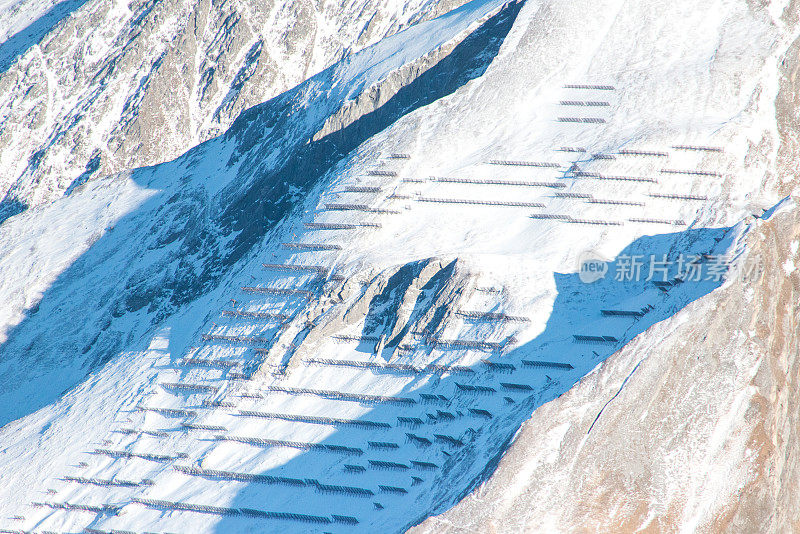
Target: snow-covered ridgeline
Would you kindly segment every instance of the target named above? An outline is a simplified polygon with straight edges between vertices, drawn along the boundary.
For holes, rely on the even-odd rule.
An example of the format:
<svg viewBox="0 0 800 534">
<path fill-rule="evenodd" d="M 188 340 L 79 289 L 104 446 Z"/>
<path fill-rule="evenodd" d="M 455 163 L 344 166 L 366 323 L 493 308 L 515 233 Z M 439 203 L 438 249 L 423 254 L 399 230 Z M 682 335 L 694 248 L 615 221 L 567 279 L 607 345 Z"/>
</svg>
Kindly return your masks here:
<svg viewBox="0 0 800 534">
<path fill-rule="evenodd" d="M 286 91 L 345 56 L 417 22 L 433 17 L 460 2 L 415 1 L 411 2 L 331 2 L 316 4 L 246 2 L 215 3 L 83 1 L 60 2 L 50 9 L 50 3 L 31 0 L 7 4 L 0 12 L 0 33 L 8 23 L 7 38 L 0 46 L 0 220 L 29 207 L 52 201 L 88 179 L 167 161 L 226 130 L 241 111 Z M 19 17 L 32 22 L 23 30 Z"/>
<path fill-rule="evenodd" d="M 568 6 L 529 1 L 518 16 L 497 57 L 480 77 L 372 136 L 319 181 L 293 186 L 312 191 L 302 208 L 262 237 L 216 288 L 161 326 L 156 351 L 164 368 L 147 397 L 126 400 L 140 409 L 102 438 L 79 478 L 62 485 L 44 507 L 24 514 L 31 525 L 43 516 L 49 528 L 82 528 L 94 517 L 96 528 L 171 529 L 175 520 L 194 529 L 242 530 L 261 520 L 306 532 L 321 517 L 320 531 L 396 529 L 453 503 L 487 465 L 531 409 L 567 388 L 626 340 L 715 286 L 685 283 L 666 289 L 649 283 L 581 285 L 573 274 L 580 254 L 590 248 L 611 259 L 622 251 L 644 253 L 720 253 L 741 234 L 707 226 L 731 226 L 753 211 L 769 159 L 745 158 L 743 146 L 775 131 L 767 80 L 780 49 L 792 36 L 773 25 L 766 12 L 749 13 L 738 1 L 703 8 L 679 2 L 649 27 L 635 28 L 645 50 L 673 46 L 674 56 L 648 54 L 647 62 L 618 43 L 657 5 L 575 3 Z M 265 142 L 237 160 L 235 171 L 200 163 L 211 154 L 222 164 L 268 122 L 254 110 L 229 134 L 190 153 L 184 160 L 147 171 L 139 182 L 165 190 L 160 172 L 200 182 L 219 199 L 235 198 L 259 167 Z M 355 60 L 335 71 L 334 105 L 318 104 L 312 88 L 332 86 L 315 79 L 296 93 L 298 120 L 278 124 L 270 141 L 285 154 L 297 149 L 289 134 L 305 141 L 352 95 L 366 63 Z M 376 333 L 391 334 L 405 321 L 409 327 L 393 346 L 394 356 L 372 356 Z M 126 513 L 114 516 L 53 509 L 56 503 L 118 506 Z M 420 54 L 371 65 L 376 80 Z M 461 23 L 473 22 L 497 6 L 473 3 Z M 245 479 L 254 473 L 303 481 L 289 491 L 271 479 Z M 644 315 L 610 319 L 600 311 L 609 304 Z M 313 272 L 274 268 L 294 264 L 322 266 L 326 283 Z M 85 481 L 115 477 L 139 484 L 120 488 Z M 397 35 L 395 49 L 408 50 L 406 37 L 420 44 L 420 33 Z M 162 459 L 120 458 L 120 451 L 165 455 Z M 398 397 L 394 399 L 342 399 L 331 393 Z M 219 508 L 164 513 L 182 503 Z M 99 382 L 112 384 L 117 365 L 99 372 Z M 442 405 L 423 405 L 423 394 L 443 395 Z M 82 388 L 61 401 L 66 407 L 91 390 Z M 242 241 L 241 233 L 216 243 L 222 248 Z M 454 35 L 460 32 L 451 18 L 440 22 Z M 315 517 L 276 517 L 266 512 L 307 514 Z M 460 312 L 492 313 L 482 322 Z M 740 47 L 736 31 L 747 33 L 752 41 Z M 376 430 L 366 422 L 388 423 L 390 430 Z M 555 364 L 550 371 L 524 361 Z M 342 452 L 360 457 L 354 461 L 334 456 Z M 360 302 L 359 295 L 386 296 Z M 431 363 L 470 369 L 427 367 Z M 323 449 L 331 444 L 355 449 Z M 205 185 L 211 175 L 222 183 Z"/>
</svg>

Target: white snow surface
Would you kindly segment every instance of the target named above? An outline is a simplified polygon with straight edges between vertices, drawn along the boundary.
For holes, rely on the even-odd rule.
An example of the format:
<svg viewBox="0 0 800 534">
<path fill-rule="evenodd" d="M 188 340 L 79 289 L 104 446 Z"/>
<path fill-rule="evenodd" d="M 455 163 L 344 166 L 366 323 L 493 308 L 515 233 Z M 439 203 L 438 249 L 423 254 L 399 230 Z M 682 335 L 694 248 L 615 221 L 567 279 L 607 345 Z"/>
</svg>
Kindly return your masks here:
<svg viewBox="0 0 800 534">
<path fill-rule="evenodd" d="M 2 0 L 0 3 L 0 44 L 4 43 L 42 17 L 47 11 L 60 4 L 71 3 L 70 0 L 53 1 L 51 0 L 44 1 L 38 0 Z"/>
<path fill-rule="evenodd" d="M 402 69 L 467 36 L 495 14 L 517 8 L 497 0 L 475 0 L 447 14 L 410 28 L 346 58 L 275 100 L 245 113 L 230 131 L 165 164 L 89 181 L 66 197 L 10 218 L 0 226 L 0 375 L 6 386 L 0 396 L 0 468 L 0 528 L 40 531 L 231 532 L 397 532 L 452 505 L 480 480 L 532 410 L 564 392 L 632 338 L 718 286 L 719 282 L 683 282 L 666 291 L 649 282 L 615 282 L 613 264 L 606 279 L 591 285 L 577 281 L 578 258 L 588 249 L 610 259 L 624 252 L 742 255 L 741 239 L 754 215 L 780 200 L 761 186 L 770 159 L 746 158 L 749 147 L 767 139 L 776 147 L 775 102 L 778 57 L 796 35 L 779 18 L 784 2 L 758 8 L 744 1 L 527 0 L 486 71 L 448 95 L 411 111 L 359 144 L 306 190 L 298 187 L 295 207 L 189 301 L 175 307 L 102 308 L 133 285 L 122 273 L 138 272 L 141 285 L 186 268 L 200 270 L 203 249 L 181 265 L 179 241 L 153 244 L 146 229 L 186 206 L 203 214 L 248 192 L 262 172 L 279 167 L 319 131 L 329 116 Z M 434 257 L 470 273 L 474 290 L 461 309 L 527 318 L 518 322 L 454 320 L 440 332 L 441 339 L 497 342 L 503 349 L 445 348 L 420 344 L 393 356 L 389 363 L 470 367 L 470 373 L 385 373 L 365 368 L 294 363 L 289 373 L 252 373 L 261 361 L 251 346 L 218 336 L 278 338 L 276 322 L 219 314 L 224 310 L 299 315 L 311 305 L 295 295 L 245 293 L 240 288 L 314 289 L 314 274 L 265 270 L 262 263 L 318 265 L 362 286 L 380 272 Z M 313 345 L 314 358 L 384 364 L 389 356 L 372 354 L 372 345 L 330 338 Z M 354 402 L 320 391 L 389 396 L 411 401 Z M 344 230 L 319 230 L 304 223 L 381 224 Z M 640 317 L 607 317 L 600 309 L 649 310 Z M 338 245 L 336 250 L 300 250 L 281 243 Z M 241 411 L 301 416 L 305 421 L 248 416 Z M 331 211 L 325 205 L 350 203 L 374 210 Z M 247 230 L 238 230 L 214 243 L 232 247 Z M 576 344 L 574 335 L 608 336 L 611 340 Z M 183 205 L 170 203 L 188 190 L 199 199 Z M 229 362 L 211 368 L 188 365 L 187 360 Z M 464 393 L 463 384 L 493 389 L 485 394 Z M 358 337 L 363 322 L 335 334 Z M 562 365 L 548 368 L 527 366 L 522 360 Z M 308 422 L 310 417 L 337 418 L 339 423 Z M 421 394 L 445 396 L 427 405 Z M 46 332 L 35 328 L 43 315 L 48 319 Z M 514 366 L 511 373 L 482 361 Z M 263 117 L 279 109 L 272 127 Z M 177 391 L 174 384 L 206 388 Z M 398 418 L 420 419 L 408 428 Z M 508 165 L 509 160 L 547 165 Z M 241 439 L 281 440 L 266 444 Z"/>
</svg>

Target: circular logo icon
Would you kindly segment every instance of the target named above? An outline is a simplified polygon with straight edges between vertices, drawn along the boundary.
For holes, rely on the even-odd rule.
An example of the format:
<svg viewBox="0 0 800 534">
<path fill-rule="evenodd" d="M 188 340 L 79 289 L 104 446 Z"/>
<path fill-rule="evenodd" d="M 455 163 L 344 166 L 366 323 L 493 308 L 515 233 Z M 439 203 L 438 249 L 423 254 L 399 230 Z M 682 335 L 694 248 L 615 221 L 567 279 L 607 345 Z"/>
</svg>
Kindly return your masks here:
<svg viewBox="0 0 800 534">
<path fill-rule="evenodd" d="M 603 256 L 592 250 L 581 252 L 578 259 L 578 274 L 581 281 L 585 283 L 592 283 L 604 278 L 608 272 L 608 262 Z"/>
</svg>

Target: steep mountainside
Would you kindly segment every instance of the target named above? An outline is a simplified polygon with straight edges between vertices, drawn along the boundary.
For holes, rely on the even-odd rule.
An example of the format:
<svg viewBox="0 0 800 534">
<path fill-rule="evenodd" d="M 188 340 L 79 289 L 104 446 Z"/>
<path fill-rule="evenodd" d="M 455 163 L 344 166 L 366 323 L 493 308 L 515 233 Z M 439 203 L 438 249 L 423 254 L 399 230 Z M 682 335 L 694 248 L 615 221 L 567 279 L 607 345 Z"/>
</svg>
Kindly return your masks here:
<svg viewBox="0 0 800 534">
<path fill-rule="evenodd" d="M 425 20 L 459 5 L 458 0 L 399 2 L 362 1 L 352 2 L 252 2 L 245 0 L 218 2 L 139 1 L 135 2 L 66 0 L 49 9 L 37 0 L 29 0 L 6 6 L 0 19 L 14 21 L 19 31 L 0 43 L 0 210 L 0 221 L 22 210 L 54 200 L 91 178 L 172 160 L 186 150 L 225 131 L 243 110 L 270 99 L 312 76 L 343 57 L 415 23 Z M 17 17 L 43 11 L 43 16 L 22 29 Z"/>
<path fill-rule="evenodd" d="M 796 207 L 757 227 L 748 239 L 750 256 L 759 268 L 752 276 L 732 278 L 731 283 L 641 335 L 562 397 L 538 409 L 524 426 L 490 480 L 452 509 L 411 530 L 416 533 L 584 531 L 599 532 L 800 532 L 800 464 L 796 447 L 800 417 L 798 401 L 800 294 L 800 273 L 792 267 L 799 260 L 800 224 Z"/>
<path fill-rule="evenodd" d="M 612 0 L 556 0 L 262 5 L 240 2 L 129 5 L 87 0 L 9 64 L 2 76 L 1 168 L 9 172 L 0 248 L 0 530 L 43 532 L 324 532 L 481 531 L 749 530 L 760 523 L 781 531 L 796 528 L 796 460 L 797 280 L 796 123 L 797 16 L 789 2 Z"/>
</svg>

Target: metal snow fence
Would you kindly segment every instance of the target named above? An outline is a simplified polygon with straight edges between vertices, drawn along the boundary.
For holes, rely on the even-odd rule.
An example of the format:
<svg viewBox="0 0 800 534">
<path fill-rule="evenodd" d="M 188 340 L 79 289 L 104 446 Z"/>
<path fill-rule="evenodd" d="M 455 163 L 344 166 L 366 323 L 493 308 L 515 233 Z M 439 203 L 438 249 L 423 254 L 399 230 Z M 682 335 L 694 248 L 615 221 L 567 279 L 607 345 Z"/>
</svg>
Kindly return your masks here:
<svg viewBox="0 0 800 534">
<path fill-rule="evenodd" d="M 574 123 L 597 124 L 601 124 L 606 122 L 606 120 L 602 118 L 592 117 L 559 117 L 557 122 L 570 123 Z"/>
<path fill-rule="evenodd" d="M 345 464 L 344 467 L 345 471 L 357 473 L 360 473 L 366 471 L 366 469 L 364 466 L 349 464 Z"/>
<path fill-rule="evenodd" d="M 646 312 L 645 311 L 627 310 L 623 310 L 604 309 L 600 312 L 604 316 L 615 316 L 634 317 L 639 318 L 644 316 Z"/>
<path fill-rule="evenodd" d="M 352 525 L 358 524 L 359 522 L 357 518 L 352 516 L 347 516 L 336 514 L 330 514 L 334 522 Z"/>
<path fill-rule="evenodd" d="M 305 360 L 305 364 L 311 364 L 324 365 L 365 369 L 395 373 L 404 373 L 419 374 L 422 370 L 410 364 L 396 364 L 372 362 L 343 360 L 333 359 L 312 359 Z"/>
<path fill-rule="evenodd" d="M 148 411 L 171 417 L 194 417 L 197 415 L 196 411 L 191 410 L 168 408 L 149 407 L 141 406 L 137 406 L 136 409 L 140 411 Z"/>
<path fill-rule="evenodd" d="M 202 430 L 207 431 L 226 432 L 227 428 L 223 426 L 217 425 L 210 425 L 191 423 L 184 423 L 180 426 L 189 430 Z"/>
<path fill-rule="evenodd" d="M 455 447 L 461 447 L 464 445 L 463 441 L 452 436 L 447 435 L 443 434 L 434 434 L 436 441 L 443 442 Z"/>
<path fill-rule="evenodd" d="M 240 410 L 236 415 L 244 417 L 251 417 L 299 422 L 314 424 L 336 425 L 351 426 L 366 428 L 391 428 L 390 423 L 366 420 L 304 415 L 286 414 L 245 410 Z"/>
<path fill-rule="evenodd" d="M 371 213 L 388 214 L 397 214 L 401 213 L 400 211 L 381 208 L 374 208 L 364 204 L 333 203 L 324 204 L 324 209 L 330 211 L 359 211 Z"/>
<path fill-rule="evenodd" d="M 420 446 L 427 447 L 432 445 L 432 441 L 422 436 L 417 435 L 412 433 L 406 433 L 407 442 L 410 442 Z"/>
<path fill-rule="evenodd" d="M 423 420 L 417 417 L 398 416 L 397 418 L 398 422 L 398 426 L 406 426 L 410 427 L 415 428 L 423 424 Z"/>
<path fill-rule="evenodd" d="M 244 286 L 240 289 L 246 292 L 253 293 L 279 295 L 285 296 L 298 295 L 308 298 L 313 298 L 316 294 L 316 292 L 307 290 L 292 288 L 280 288 L 264 287 Z"/>
<path fill-rule="evenodd" d="M 619 200 L 605 199 L 601 199 L 593 198 L 587 200 L 588 203 L 597 204 L 616 205 L 639 206 L 645 206 L 645 202 L 635 201 Z"/>
<path fill-rule="evenodd" d="M 516 391 L 524 391 L 528 392 L 533 390 L 532 386 L 525 384 L 513 383 L 509 383 L 501 383 L 501 386 L 506 389 Z"/>
<path fill-rule="evenodd" d="M 318 396 L 334 400 L 348 400 L 372 403 L 389 403 L 409 405 L 410 404 L 416 404 L 416 401 L 410 398 L 389 396 L 372 395 L 353 393 L 347 393 L 330 390 L 321 390 L 309 388 L 299 388 L 279 386 L 267 386 L 269 391 L 279 392 L 296 395 L 299 394 L 306 394 Z"/>
<path fill-rule="evenodd" d="M 599 90 L 614 91 L 616 87 L 609 85 L 605 85 L 583 84 L 567 84 L 563 86 L 566 89 L 582 89 Z"/>
<path fill-rule="evenodd" d="M 488 411 L 484 409 L 474 408 L 469 408 L 468 411 L 472 414 L 476 416 L 483 417 L 488 419 L 492 419 L 493 415 Z"/>
<path fill-rule="evenodd" d="M 305 222 L 304 227 L 311 230 L 350 230 L 357 229 L 361 226 L 357 224 L 335 223 L 329 223 Z"/>
<path fill-rule="evenodd" d="M 307 484 L 314 486 L 320 493 L 338 493 L 361 497 L 370 497 L 376 494 L 371 490 L 364 488 L 342 485 L 325 484 L 313 479 L 306 479 Z"/>
<path fill-rule="evenodd" d="M 185 503 L 172 501 L 144 498 L 139 498 L 134 497 L 131 501 L 151 508 L 165 510 L 188 511 L 218 515 L 241 515 L 240 509 L 235 508 L 221 507 L 209 505 Z"/>
<path fill-rule="evenodd" d="M 447 365 L 429 364 L 422 369 L 427 372 L 438 373 L 448 373 L 473 374 L 475 371 L 471 367 L 454 365 Z"/>
<path fill-rule="evenodd" d="M 394 486 L 386 485 L 378 485 L 379 488 L 382 493 L 400 494 L 404 495 L 408 493 L 406 489 Z"/>
<path fill-rule="evenodd" d="M 572 224 L 589 224 L 593 225 L 614 226 L 620 226 L 623 224 L 617 221 L 601 220 L 594 220 L 574 218 L 569 219 L 564 221 L 564 222 Z"/>
<path fill-rule="evenodd" d="M 490 370 L 499 372 L 508 373 L 512 373 L 516 371 L 516 367 L 512 364 L 497 362 L 492 361 L 483 359 L 482 361 Z"/>
<path fill-rule="evenodd" d="M 379 460 L 368 460 L 369 465 L 375 469 L 398 470 L 407 470 L 411 468 L 408 465 L 396 462 Z"/>
<path fill-rule="evenodd" d="M 238 371 L 232 371 L 228 373 L 228 378 L 231 380 L 252 380 L 253 378 L 253 374 L 241 373 Z"/>
<path fill-rule="evenodd" d="M 185 453 L 178 453 L 174 455 L 155 454 L 149 453 L 134 452 L 106 449 L 96 449 L 91 453 L 94 454 L 103 455 L 115 458 L 129 458 L 127 459 L 137 458 L 157 462 L 164 462 L 173 461 L 177 459 L 187 458 L 189 456 Z"/>
<path fill-rule="evenodd" d="M 314 450 L 352 455 L 360 455 L 364 453 L 363 449 L 348 446 L 319 443 L 293 441 L 251 437 L 217 435 L 213 438 L 218 441 L 229 441 L 269 447 L 278 446 L 303 450 Z"/>
<path fill-rule="evenodd" d="M 442 183 L 459 183 L 485 185 L 516 186 L 537 187 L 562 188 L 567 187 L 563 182 L 540 181 L 503 180 L 497 179 L 462 178 L 438 177 L 432 177 L 431 181 Z"/>
<path fill-rule="evenodd" d="M 370 448 L 383 449 L 399 449 L 399 445 L 396 443 L 390 442 L 368 441 L 368 445 Z"/>
<path fill-rule="evenodd" d="M 242 514 L 248 517 L 271 519 L 289 520 L 291 521 L 330 524 L 332 520 L 326 517 L 313 515 L 283 512 L 275 512 L 246 508 L 241 508 L 240 510 Z"/>
<path fill-rule="evenodd" d="M 472 348 L 492 351 L 501 349 L 505 346 L 505 342 L 491 342 L 475 340 L 463 340 L 455 339 L 449 340 L 437 338 L 429 338 L 425 340 L 435 347 L 454 348 Z"/>
<path fill-rule="evenodd" d="M 71 476 L 65 476 L 61 478 L 65 481 L 87 485 L 91 485 L 109 487 L 137 487 L 153 485 L 153 481 L 148 479 L 143 480 L 139 482 L 124 480 L 116 480 L 114 479 L 110 480 L 94 478 L 90 478 Z"/>
<path fill-rule="evenodd" d="M 459 391 L 471 393 L 482 394 L 493 394 L 497 392 L 494 388 L 487 386 L 474 385 L 457 383 L 456 381 L 455 385 Z"/>
<path fill-rule="evenodd" d="M 662 224 L 667 224 L 675 226 L 679 226 L 687 224 L 682 220 L 677 220 L 654 218 L 629 218 L 628 220 L 631 222 L 645 223 Z"/>
<path fill-rule="evenodd" d="M 240 362 L 235 362 L 216 359 L 190 358 L 186 358 L 181 361 L 181 365 L 216 368 L 230 368 L 239 366 Z"/>
<path fill-rule="evenodd" d="M 438 469 L 439 466 L 435 464 L 430 462 L 424 461 L 411 460 L 410 462 L 411 466 L 421 470 L 433 470 Z"/>
<path fill-rule="evenodd" d="M 436 394 L 420 393 L 420 397 L 424 403 L 441 403 L 450 404 L 450 400 L 443 395 Z"/>
<path fill-rule="evenodd" d="M 112 515 L 116 515 L 122 507 L 120 506 L 106 504 L 98 505 L 81 504 L 62 502 L 64 503 L 52 502 L 34 502 L 31 504 L 35 507 L 47 507 L 53 509 L 57 509 L 75 511 L 82 511 L 98 513 L 104 513 Z"/>
<path fill-rule="evenodd" d="M 492 165 L 515 166 L 526 166 L 530 167 L 551 168 L 560 168 L 561 164 L 550 162 L 521 161 L 517 160 L 491 160 L 487 163 Z"/>
<path fill-rule="evenodd" d="M 723 152 L 723 148 L 719 147 L 700 146 L 694 145 L 674 145 L 672 148 L 676 150 L 700 151 L 713 152 Z"/>
<path fill-rule="evenodd" d="M 527 317 L 508 315 L 503 313 L 491 312 L 467 311 L 462 310 L 457 312 L 460 315 L 474 319 L 504 322 L 529 322 L 532 320 Z"/>
<path fill-rule="evenodd" d="M 323 275 L 327 274 L 330 269 L 327 267 L 316 265 L 292 264 L 274 264 L 262 263 L 262 267 L 269 270 L 308 271 L 316 272 Z"/>
<path fill-rule="evenodd" d="M 204 334 L 200 337 L 205 341 L 223 341 L 239 343 L 255 343 L 262 344 L 269 343 L 271 340 L 267 338 L 252 336 L 234 335 L 208 334 Z"/>
<path fill-rule="evenodd" d="M 379 223 L 370 222 L 348 223 L 331 223 L 311 222 L 307 222 L 303 225 L 308 229 L 313 230 L 354 230 L 367 227 L 378 228 L 383 226 Z"/>
<path fill-rule="evenodd" d="M 682 200 L 691 200 L 704 201 L 708 200 L 708 197 L 704 195 L 675 194 L 661 193 L 652 193 L 648 196 L 655 198 L 660 198 Z"/>
<path fill-rule="evenodd" d="M 572 219 L 572 217 L 568 215 L 558 214 L 533 214 L 528 217 L 533 219 L 554 220 L 561 220 L 566 221 Z"/>
<path fill-rule="evenodd" d="M 608 175 L 596 172 L 580 171 L 576 171 L 572 174 L 576 177 L 596 179 L 600 180 L 623 181 L 628 181 L 652 183 L 657 183 L 657 179 L 649 177 L 641 177 L 618 175 Z"/>
<path fill-rule="evenodd" d="M 707 171 L 688 169 L 681 170 L 679 169 L 661 169 L 660 172 L 666 174 L 682 174 L 693 175 L 706 176 L 721 177 L 723 174 L 713 171 Z"/>
<path fill-rule="evenodd" d="M 330 244 L 305 243 L 282 243 L 281 245 L 285 248 L 300 250 L 311 251 L 323 251 L 342 250 L 342 245 Z"/>
<path fill-rule="evenodd" d="M 219 387 L 207 385 L 186 383 L 160 383 L 161 386 L 166 389 L 176 391 L 192 392 L 211 393 L 216 393 L 219 391 Z"/>
<path fill-rule="evenodd" d="M 234 407 L 233 403 L 228 401 L 214 400 L 209 399 L 205 399 L 201 401 L 202 406 L 214 408 L 219 407 L 223 407 L 227 408 L 230 407 Z"/>
<path fill-rule="evenodd" d="M 574 341 L 578 343 L 616 343 L 619 341 L 616 337 L 610 336 L 604 336 L 582 335 L 573 335 Z"/>
<path fill-rule="evenodd" d="M 455 204 L 493 206 L 510 207 L 533 207 L 542 208 L 546 206 L 542 203 L 534 202 L 499 201 L 497 201 L 470 199 L 457 199 L 447 198 L 425 197 L 417 197 L 416 201 L 434 203 Z"/>
<path fill-rule="evenodd" d="M 661 157 L 668 157 L 668 154 L 666 152 L 654 151 L 638 150 L 622 149 L 617 152 L 618 155 L 629 156 L 638 156 Z"/>
<path fill-rule="evenodd" d="M 253 474 L 220 470 L 214 470 L 188 466 L 181 466 L 175 465 L 172 469 L 188 475 L 201 477 L 209 479 L 239 481 L 275 485 L 281 485 L 293 487 L 305 487 L 307 482 L 302 479 L 297 478 L 259 474 Z"/>
<path fill-rule="evenodd" d="M 169 433 L 165 431 L 159 431 L 139 429 L 127 428 L 122 429 L 114 430 L 112 432 L 124 434 L 129 435 L 147 435 L 157 437 L 168 437 Z"/>
<path fill-rule="evenodd" d="M 368 369 L 373 371 L 393 373 L 408 373 L 412 374 L 429 373 L 474 373 L 474 370 L 465 366 L 453 366 L 430 364 L 420 367 L 408 364 L 371 362 L 333 359 L 322 359 L 312 358 L 304 361 L 308 364 L 327 365 L 334 366 L 349 367 L 363 369 Z"/>
<path fill-rule="evenodd" d="M 378 186 L 345 186 L 343 192 L 364 193 L 377 193 L 382 191 L 382 188 Z"/>
<path fill-rule="evenodd" d="M 601 107 L 606 107 L 610 106 L 610 103 L 606 101 L 590 101 L 568 100 L 563 100 L 558 103 L 563 106 L 578 106 Z"/>
<path fill-rule="evenodd" d="M 566 363 L 553 362 L 526 360 L 521 360 L 523 366 L 543 368 L 552 368 L 557 369 L 570 370 L 574 369 L 573 365 Z"/>
<path fill-rule="evenodd" d="M 666 293 L 674 284 L 670 282 L 654 280 L 653 282 L 652 280 L 653 285 L 654 285 L 661 290 Z"/>
<path fill-rule="evenodd" d="M 556 192 L 552 195 L 559 198 L 568 198 L 587 199 L 591 199 L 592 195 L 587 193 L 567 192 Z"/>
<path fill-rule="evenodd" d="M 177 502 L 153 499 L 141 498 L 133 498 L 131 501 L 152 508 L 162 510 L 188 511 L 225 516 L 231 515 L 236 516 L 242 515 L 250 517 L 254 517 L 268 519 L 277 519 L 316 523 L 323 523 L 328 524 L 333 521 L 326 517 L 306 514 L 302 514 L 283 512 L 275 512 L 259 510 L 247 508 L 235 508 Z"/>
<path fill-rule="evenodd" d="M 370 342 L 374 342 L 376 343 L 380 340 L 380 336 L 357 336 L 351 335 L 341 334 L 332 336 L 335 340 L 344 341 Z"/>
</svg>

